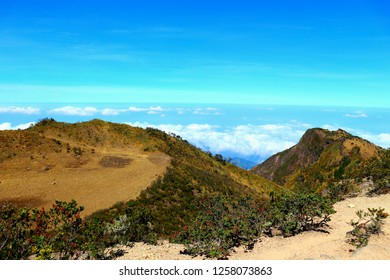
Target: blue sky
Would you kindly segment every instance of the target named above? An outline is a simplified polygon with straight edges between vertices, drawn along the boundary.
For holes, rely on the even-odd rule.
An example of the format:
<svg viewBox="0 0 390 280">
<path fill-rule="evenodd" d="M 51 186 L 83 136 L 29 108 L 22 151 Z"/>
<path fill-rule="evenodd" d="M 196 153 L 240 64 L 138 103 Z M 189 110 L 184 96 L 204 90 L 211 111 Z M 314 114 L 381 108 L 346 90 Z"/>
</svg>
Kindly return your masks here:
<svg viewBox="0 0 390 280">
<path fill-rule="evenodd" d="M 231 103 L 305 105 L 321 105 L 390 107 L 390 5 L 388 1 L 369 0 L 365 1 L 302 1 L 202 1 L 161 1 L 157 0 L 109 1 L 35 1 L 1 0 L 0 5 L 0 103 L 85 102 L 206 103 Z"/>
</svg>

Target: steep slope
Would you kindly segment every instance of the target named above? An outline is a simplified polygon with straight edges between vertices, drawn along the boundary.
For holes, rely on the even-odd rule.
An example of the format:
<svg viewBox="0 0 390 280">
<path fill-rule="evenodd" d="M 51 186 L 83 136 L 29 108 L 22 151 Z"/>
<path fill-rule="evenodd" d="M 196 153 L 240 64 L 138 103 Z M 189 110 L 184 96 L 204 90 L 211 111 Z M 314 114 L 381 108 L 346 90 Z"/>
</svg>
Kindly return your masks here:
<svg viewBox="0 0 390 280">
<path fill-rule="evenodd" d="M 271 157 L 261 164 L 252 169 L 253 172 L 269 179 L 281 185 L 284 185 L 290 188 L 310 188 L 317 191 L 321 190 L 330 184 L 345 179 L 351 179 L 360 176 L 363 167 L 371 161 L 377 159 L 382 152 L 381 148 L 361 138 L 352 135 L 343 130 L 331 131 L 318 128 L 314 128 L 307 131 L 300 140 L 298 144 L 289 149 L 275 155 Z"/>
<path fill-rule="evenodd" d="M 48 207 L 56 200 L 66 200 L 75 199 L 79 205 L 85 206 L 84 215 L 89 215 L 97 211 L 112 207 L 115 203 L 133 200 L 138 204 L 151 209 L 158 231 L 168 234 L 179 227 L 194 215 L 193 202 L 197 197 L 206 194 L 221 194 L 237 197 L 250 194 L 259 199 L 266 199 L 271 191 L 280 192 L 285 189 L 262 177 L 237 167 L 196 148 L 178 136 L 166 134 L 158 130 L 137 128 L 122 124 L 110 123 L 98 120 L 73 124 L 61 123 L 50 119 L 46 119 L 26 130 L 0 132 L 0 203 L 10 202 L 19 206 Z M 121 211 L 119 206 L 107 211 L 111 214 Z"/>
</svg>

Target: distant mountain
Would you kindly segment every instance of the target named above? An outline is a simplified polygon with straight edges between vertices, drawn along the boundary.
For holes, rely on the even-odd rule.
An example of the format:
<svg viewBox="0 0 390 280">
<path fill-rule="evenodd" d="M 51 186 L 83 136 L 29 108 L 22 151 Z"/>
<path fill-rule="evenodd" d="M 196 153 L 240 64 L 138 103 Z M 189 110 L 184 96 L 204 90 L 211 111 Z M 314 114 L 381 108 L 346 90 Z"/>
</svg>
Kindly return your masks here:
<svg viewBox="0 0 390 280">
<path fill-rule="evenodd" d="M 248 170 L 256 166 L 257 165 L 256 162 L 241 158 L 237 157 L 235 157 L 231 159 L 230 162 L 231 163 L 241 168 Z"/>
<path fill-rule="evenodd" d="M 348 179 L 360 178 L 363 173 L 367 173 L 364 168 L 374 161 L 379 159 L 383 151 L 383 149 L 359 137 L 354 136 L 343 130 L 331 131 L 318 128 L 314 128 L 307 131 L 296 145 L 289 149 L 274 155 L 264 162 L 252 169 L 253 172 L 286 187 L 300 189 L 311 189 L 319 192 L 333 183 Z"/>
<path fill-rule="evenodd" d="M 260 176 L 237 167 L 220 158 L 204 152 L 190 144 L 179 136 L 169 135 L 159 130 L 150 128 L 144 129 L 97 120 L 72 124 L 57 122 L 51 119 L 46 119 L 25 130 L 7 131 L 0 131 L 0 204 L 7 202 L 20 206 L 39 207 L 50 207 L 55 200 L 66 200 L 75 199 L 79 205 L 85 206 L 85 215 L 113 207 L 117 203 L 132 200 L 150 209 L 155 220 L 156 230 L 162 234 L 169 234 L 178 229 L 191 219 L 196 213 L 193 203 L 199 196 L 209 194 L 221 194 L 236 198 L 249 194 L 260 199 L 268 196 L 271 191 L 282 192 L 284 188 Z"/>
</svg>

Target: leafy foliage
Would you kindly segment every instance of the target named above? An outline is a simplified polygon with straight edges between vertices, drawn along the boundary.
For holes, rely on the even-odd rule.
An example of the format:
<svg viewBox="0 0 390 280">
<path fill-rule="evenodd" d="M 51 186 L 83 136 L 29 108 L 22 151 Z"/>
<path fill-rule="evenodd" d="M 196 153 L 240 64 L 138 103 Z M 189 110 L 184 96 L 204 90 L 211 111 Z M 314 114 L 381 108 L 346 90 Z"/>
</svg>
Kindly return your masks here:
<svg viewBox="0 0 390 280">
<path fill-rule="evenodd" d="M 369 195 L 378 195 L 383 194 L 390 193 L 390 149 L 385 149 L 387 150 L 383 150 L 379 158 L 371 161 L 366 167 L 361 170 L 361 175 L 367 177 L 371 177 L 374 182 L 374 187 L 369 193 Z"/>
<path fill-rule="evenodd" d="M 83 225 L 83 229 L 81 238 L 82 242 L 80 248 L 83 253 L 84 251 L 83 258 L 88 259 L 112 259 L 114 252 L 111 250 L 108 251 L 107 248 L 116 245 L 116 238 L 107 231 L 107 223 L 96 217 L 87 220 Z"/>
<path fill-rule="evenodd" d="M 349 180 L 343 180 L 339 182 L 330 183 L 324 192 L 326 197 L 330 198 L 334 201 L 340 201 L 346 198 L 346 197 L 350 197 L 354 195 L 358 192 L 358 188 Z"/>
<path fill-rule="evenodd" d="M 155 238 L 150 221 L 150 211 L 140 208 L 128 209 L 126 214 L 110 222 L 104 221 L 96 217 L 84 221 L 80 218 L 80 214 L 83 210 L 83 206 L 77 206 L 76 201 L 66 202 L 58 201 L 47 211 L 43 209 L 36 209 L 16 208 L 9 205 L 3 205 L 0 209 L 0 259 L 27 259 L 33 257 L 37 259 L 76 259 L 80 258 L 87 259 L 108 259 L 113 257 L 116 251 L 107 249 L 117 244 L 125 244 L 130 245 L 131 242 L 140 241 L 151 243 L 155 242 Z"/>
<path fill-rule="evenodd" d="M 27 209 L 17 209 L 8 205 L 2 205 L 0 211 L 0 259 L 26 259 L 29 255 L 32 250 L 33 245 L 32 239 L 30 238 L 32 230 L 31 228 L 32 224 L 31 217 Z"/>
<path fill-rule="evenodd" d="M 268 211 L 268 228 L 275 228 L 281 231 L 284 236 L 290 236 L 305 231 L 315 230 L 323 228 L 330 220 L 330 215 L 335 213 L 331 200 L 323 197 L 317 194 L 311 193 L 308 194 L 303 193 L 299 194 L 283 194 L 282 196 L 278 197 L 271 202 Z"/>
<path fill-rule="evenodd" d="M 389 177 L 382 179 L 376 181 L 372 190 L 370 190 L 368 194 L 369 196 L 378 195 L 390 193 L 390 175 Z"/>
<path fill-rule="evenodd" d="M 135 206 L 130 202 L 126 210 L 126 214 L 120 216 L 113 221 L 113 223 L 107 223 L 107 229 L 108 233 L 113 236 L 114 240 L 118 243 L 124 245 L 130 245 L 134 242 L 143 242 L 151 244 L 156 244 L 156 236 L 153 231 L 153 227 L 151 221 L 152 217 L 149 209 L 142 208 Z"/>
<path fill-rule="evenodd" d="M 251 197 L 245 197 L 235 201 L 224 196 L 204 196 L 198 202 L 201 210 L 193 222 L 190 226 L 185 226 L 181 232 L 174 238 L 175 242 L 183 243 L 186 247 L 185 253 L 193 255 L 203 255 L 209 258 L 215 258 L 222 259 L 226 258 L 233 247 L 244 245 L 251 249 L 260 236 L 262 231 L 263 219 L 262 213 L 263 209 Z"/>
<path fill-rule="evenodd" d="M 235 200 L 231 198 L 223 196 L 210 196 L 202 197 L 198 202 L 202 209 L 191 224 L 183 228 L 173 241 L 185 244 L 186 248 L 185 253 L 193 255 L 203 255 L 210 258 L 226 258 L 234 247 L 244 245 L 249 249 L 253 247 L 254 243 L 259 240 L 262 234 L 269 234 L 272 229 L 278 229 L 285 237 L 297 234 L 304 231 L 323 229 L 330 220 L 330 216 L 334 211 L 330 200 L 315 194 L 285 194 L 275 198 L 270 202 L 259 202 L 250 197 L 246 197 Z"/>
<path fill-rule="evenodd" d="M 356 212 L 358 219 L 357 221 L 351 220 L 349 223 L 354 229 L 346 234 L 351 237 L 346 241 L 350 244 L 356 246 L 356 248 L 360 248 L 366 246 L 368 243 L 369 239 L 372 234 L 377 234 L 381 233 L 381 228 L 383 224 L 383 220 L 388 217 L 388 213 L 384 212 L 385 209 L 381 208 L 378 209 L 374 208 L 368 208 L 368 211 L 360 210 Z"/>
<path fill-rule="evenodd" d="M 51 252 L 57 252 L 58 258 L 63 259 L 77 258 L 78 250 L 80 242 L 79 238 L 81 231 L 82 221 L 80 217 L 80 213 L 84 207 L 77 207 L 76 201 L 66 202 L 57 201 L 49 211 L 42 209 L 18 209 L 7 205 L 2 207 L 0 214 L 1 215 L 0 226 L 1 233 L 0 234 L 0 253 L 1 259 L 25 259 L 35 254 L 38 259 L 42 259 L 51 258 Z"/>
</svg>

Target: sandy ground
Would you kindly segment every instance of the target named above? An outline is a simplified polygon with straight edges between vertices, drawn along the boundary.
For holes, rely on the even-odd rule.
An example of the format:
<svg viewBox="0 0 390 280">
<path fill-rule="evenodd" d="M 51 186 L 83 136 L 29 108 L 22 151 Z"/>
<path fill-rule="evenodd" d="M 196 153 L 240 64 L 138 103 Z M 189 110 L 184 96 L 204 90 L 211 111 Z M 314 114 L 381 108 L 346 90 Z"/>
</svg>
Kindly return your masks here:
<svg viewBox="0 0 390 280">
<path fill-rule="evenodd" d="M 160 153 L 143 153 L 135 148 L 97 150 L 92 153 L 88 152 L 77 158 L 74 154 L 63 153 L 59 154 L 53 153 L 40 158 L 20 158 L 0 164 L 0 203 L 9 202 L 20 206 L 49 208 L 56 200 L 69 201 L 74 198 L 79 205 L 83 205 L 85 209 L 81 215 L 86 216 L 98 210 L 110 207 L 118 202 L 134 199 L 158 177 L 163 175 L 166 169 L 170 164 L 170 159 L 167 155 Z"/>
<path fill-rule="evenodd" d="M 355 248 L 344 241 L 346 240 L 346 233 L 353 228 L 346 223 L 352 219 L 357 220 L 355 212 L 360 209 L 367 210 L 368 207 L 375 208 L 381 207 L 390 212 L 390 194 L 370 198 L 368 197 L 361 197 L 351 198 L 335 204 L 335 210 L 338 212 L 333 215 L 330 224 L 329 233 L 317 232 L 306 232 L 296 236 L 288 238 L 278 237 L 263 237 L 261 242 L 257 243 L 252 251 L 245 252 L 244 248 L 237 248 L 231 255 L 229 259 L 236 260 L 309 260 L 313 259 L 318 260 L 390 260 L 390 218 L 387 218 L 383 227 L 383 234 L 372 236 L 367 246 L 353 252 L 349 251 Z M 158 246 L 154 246 L 138 243 L 132 248 L 125 248 L 126 254 L 119 259 L 147 260 L 149 259 L 160 260 L 187 260 L 194 259 L 189 256 L 180 254 L 183 246 L 164 241 Z M 203 259 L 199 257 L 195 259 Z"/>
</svg>

